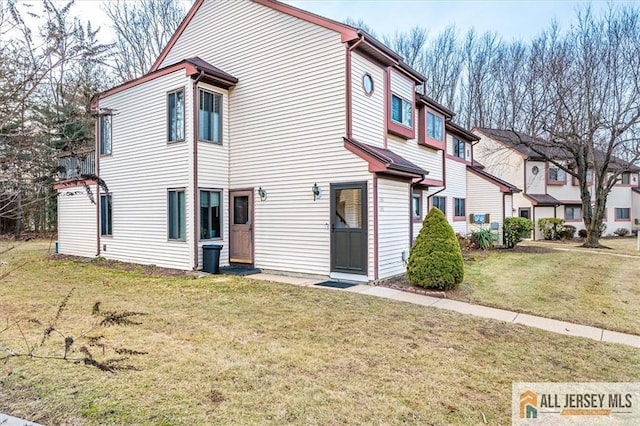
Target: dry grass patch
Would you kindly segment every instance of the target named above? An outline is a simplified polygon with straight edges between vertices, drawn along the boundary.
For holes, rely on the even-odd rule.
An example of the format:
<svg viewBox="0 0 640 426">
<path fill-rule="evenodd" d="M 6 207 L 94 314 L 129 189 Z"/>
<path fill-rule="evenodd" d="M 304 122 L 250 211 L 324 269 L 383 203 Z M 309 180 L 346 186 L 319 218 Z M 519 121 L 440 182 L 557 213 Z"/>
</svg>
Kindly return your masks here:
<svg viewBox="0 0 640 426">
<path fill-rule="evenodd" d="M 589 253 L 558 251 L 551 253 L 530 254 L 514 253 L 507 251 L 494 251 L 490 255 L 466 263 L 465 282 L 472 284 L 465 287 L 466 297 L 473 302 L 553 318 L 636 334 L 640 334 L 640 324 L 637 318 L 637 307 L 640 303 L 640 285 L 637 278 L 640 273 L 640 263 L 630 258 Z"/>
<path fill-rule="evenodd" d="M 139 371 L 124 371 L 112 374 L 62 361 L 15 358 L 0 367 L 0 411 L 49 424 L 480 424 L 483 413 L 491 424 L 509 423 L 512 381 L 640 381 L 640 351 L 632 348 L 564 336 L 428 308 L 349 293 L 268 283 L 242 278 L 221 276 L 198 279 L 151 276 L 65 260 L 51 260 L 34 244 L 26 244 L 11 254 L 10 264 L 25 258 L 29 264 L 0 281 L 0 320 L 38 318 L 45 321 L 55 315 L 60 299 L 75 287 L 59 327 L 73 334 L 85 329 L 91 321 L 91 307 L 97 300 L 110 309 L 146 312 L 138 326 L 107 328 L 108 340 L 149 352 L 132 360 Z M 0 335 L 1 349 L 20 347 L 23 338 L 13 329 Z M 62 342 L 52 338 L 42 351 L 59 352 Z M 29 340 L 37 338 L 38 327 L 25 331 Z"/>
</svg>

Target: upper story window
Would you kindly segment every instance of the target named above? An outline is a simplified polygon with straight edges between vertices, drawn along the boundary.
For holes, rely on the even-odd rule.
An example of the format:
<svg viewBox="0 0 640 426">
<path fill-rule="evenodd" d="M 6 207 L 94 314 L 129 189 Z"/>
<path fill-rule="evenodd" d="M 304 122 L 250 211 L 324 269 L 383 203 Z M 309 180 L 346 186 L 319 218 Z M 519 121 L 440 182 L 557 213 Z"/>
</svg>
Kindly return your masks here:
<svg viewBox="0 0 640 426">
<path fill-rule="evenodd" d="M 392 94 L 391 99 L 391 119 L 395 122 L 407 127 L 411 128 L 412 124 L 413 110 L 411 102 Z"/>
<path fill-rule="evenodd" d="M 566 175 L 565 171 L 560 168 L 559 167 L 550 165 L 548 169 L 548 183 L 564 184 L 566 181 Z"/>
<path fill-rule="evenodd" d="M 181 141 L 185 140 L 185 112 L 184 93 L 184 89 L 180 89 L 167 94 L 168 111 L 168 142 Z"/>
<path fill-rule="evenodd" d="M 364 73 L 362 81 L 363 85 L 363 89 L 366 95 L 371 96 L 373 93 L 375 88 L 373 78 L 369 73 Z"/>
<path fill-rule="evenodd" d="M 99 122 L 99 141 L 100 155 L 107 155 L 111 154 L 112 144 L 112 115 L 100 115 Z"/>
<path fill-rule="evenodd" d="M 619 179 L 619 183 L 625 185 L 629 185 L 631 182 L 631 174 L 628 172 L 626 172 L 621 174 Z"/>
<path fill-rule="evenodd" d="M 199 104 L 198 127 L 198 140 L 207 141 L 217 143 L 222 143 L 222 95 L 218 93 L 214 93 L 201 89 L 199 91 Z"/>
<path fill-rule="evenodd" d="M 443 135 L 444 125 L 442 117 L 431 112 L 427 111 L 426 115 L 427 123 L 427 137 L 440 141 L 444 140 L 443 139 Z"/>
<path fill-rule="evenodd" d="M 454 156 L 459 157 L 457 158 L 465 159 L 465 150 L 466 146 L 465 142 L 457 138 L 454 138 L 453 140 Z"/>
</svg>

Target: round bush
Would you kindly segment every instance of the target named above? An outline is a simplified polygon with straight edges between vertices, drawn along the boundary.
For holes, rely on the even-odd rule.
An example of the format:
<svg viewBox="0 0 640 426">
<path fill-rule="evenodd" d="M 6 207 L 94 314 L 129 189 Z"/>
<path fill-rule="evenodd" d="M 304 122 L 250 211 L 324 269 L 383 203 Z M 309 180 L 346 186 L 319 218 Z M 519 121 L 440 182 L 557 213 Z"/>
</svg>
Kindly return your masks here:
<svg viewBox="0 0 640 426">
<path fill-rule="evenodd" d="M 413 285 L 442 290 L 447 290 L 455 288 L 462 282 L 464 275 L 463 260 L 459 242 L 451 226 L 442 212 L 436 208 L 432 208 L 424 219 L 422 228 L 411 249 L 407 269 L 407 278 Z"/>
</svg>

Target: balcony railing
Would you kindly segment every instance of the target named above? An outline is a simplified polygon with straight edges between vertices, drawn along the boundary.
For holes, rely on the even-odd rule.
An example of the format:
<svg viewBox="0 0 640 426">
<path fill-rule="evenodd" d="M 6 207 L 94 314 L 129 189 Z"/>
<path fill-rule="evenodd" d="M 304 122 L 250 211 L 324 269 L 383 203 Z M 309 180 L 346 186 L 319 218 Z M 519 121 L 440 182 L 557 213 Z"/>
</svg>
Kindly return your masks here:
<svg viewBox="0 0 640 426">
<path fill-rule="evenodd" d="M 95 174 L 95 150 L 85 150 L 72 153 L 67 152 L 59 154 L 58 159 L 58 179 L 62 180 L 77 179 L 84 175 L 90 175 Z"/>
</svg>

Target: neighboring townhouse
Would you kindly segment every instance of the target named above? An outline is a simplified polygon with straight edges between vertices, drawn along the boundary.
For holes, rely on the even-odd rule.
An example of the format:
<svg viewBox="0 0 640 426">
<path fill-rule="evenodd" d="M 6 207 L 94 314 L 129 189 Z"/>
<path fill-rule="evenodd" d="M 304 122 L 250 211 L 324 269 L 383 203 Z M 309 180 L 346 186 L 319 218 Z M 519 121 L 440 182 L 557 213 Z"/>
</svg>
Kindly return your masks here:
<svg viewBox="0 0 640 426">
<path fill-rule="evenodd" d="M 527 144 L 534 144 L 540 140 L 508 130 L 481 128 L 476 128 L 472 131 L 481 139 L 474 149 L 476 159 L 483 164 L 488 172 L 523 189 L 521 193 L 514 194 L 512 210 L 514 215 L 528 218 L 537 223 L 538 219 L 548 217 L 561 218 L 578 229 L 585 229 L 582 217 L 582 204 L 577 180 L 555 165 L 546 161 L 543 157 L 527 147 Z M 619 228 L 625 228 L 631 232 L 636 227 L 640 213 L 640 202 L 638 198 L 639 168 L 631 166 L 628 171 L 623 173 L 619 182 L 609 194 L 605 213 L 606 235 L 610 235 Z M 533 237 L 539 239 L 544 238 L 537 228 Z M 562 161 L 562 154 L 557 152 L 558 162 Z"/>
<path fill-rule="evenodd" d="M 406 252 L 424 217 L 430 190 L 443 187 L 443 151 L 420 142 L 427 125 L 424 116 L 425 102 L 416 90 L 426 79 L 401 61 L 400 56 L 362 31 L 272 0 L 233 2 L 198 0 L 148 74 L 95 96 L 92 106 L 98 115 L 95 172 L 107 185 L 108 192 L 94 179 L 69 176 L 59 182 L 59 252 L 191 270 L 202 268 L 202 245 L 212 243 L 222 244 L 221 265 L 233 264 L 361 281 L 372 281 L 404 273 Z M 97 204 L 81 194 L 89 187 Z"/>
</svg>

